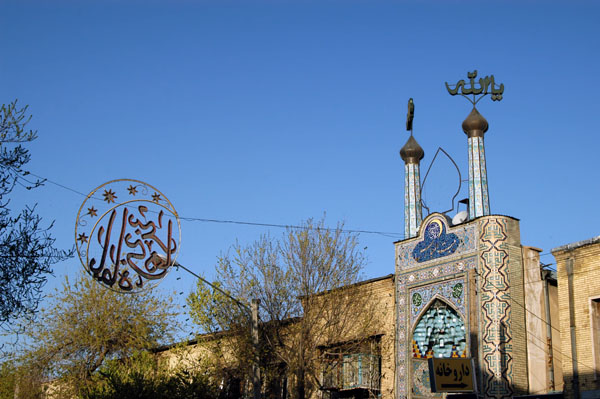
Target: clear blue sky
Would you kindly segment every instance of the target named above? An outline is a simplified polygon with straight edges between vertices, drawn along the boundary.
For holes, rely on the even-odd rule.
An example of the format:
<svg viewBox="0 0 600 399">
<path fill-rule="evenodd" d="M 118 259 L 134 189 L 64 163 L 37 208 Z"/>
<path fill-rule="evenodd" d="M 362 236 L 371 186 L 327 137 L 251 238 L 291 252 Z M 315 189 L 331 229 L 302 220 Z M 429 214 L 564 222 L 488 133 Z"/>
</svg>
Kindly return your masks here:
<svg viewBox="0 0 600 399">
<path fill-rule="evenodd" d="M 467 140 L 460 125 L 471 109 L 468 101 L 448 95 L 443 82 L 455 82 L 476 68 L 482 76 L 492 74 L 506 86 L 502 102 L 482 101 L 478 108 L 491 124 L 485 140 L 492 212 L 520 218 L 522 244 L 542 248 L 545 254 L 554 247 L 598 235 L 598 164 L 600 104 L 596 79 L 600 70 L 600 6 L 597 2 L 495 1 L 306 1 L 1 1 L 0 6 L 0 95 L 2 103 L 18 98 L 34 116 L 31 126 L 39 131 L 39 138 L 31 144 L 30 171 L 85 194 L 112 178 L 132 178 L 147 181 L 168 195 L 181 216 L 291 225 L 326 212 L 328 225 L 345 219 L 347 228 L 394 232 L 403 237 L 403 163 L 397 153 L 408 137 L 404 127 L 407 99 L 413 96 L 416 106 L 414 133 L 426 153 L 422 168 L 426 169 L 439 145 L 450 153 L 467 176 Z M 183 221 L 181 263 L 211 278 L 216 256 L 237 240 L 248 244 L 262 233 L 280 234 L 280 229 Z M 41 189 L 15 192 L 14 206 L 38 203 L 38 210 L 48 222 L 55 220 L 53 233 L 60 247 L 73 246 L 75 217 L 84 197 L 49 183 Z M 366 278 L 394 273 L 393 237 L 362 234 L 361 241 L 369 257 Z M 446 208 L 457 178 L 445 161 L 434 169 L 424 198 L 436 209 Z M 77 257 L 57 266 L 48 288 L 81 268 Z M 178 281 L 171 274 L 164 285 L 187 293 L 194 283 L 190 278 Z M 552 255 L 543 255 L 543 262 L 554 263 Z"/>
</svg>

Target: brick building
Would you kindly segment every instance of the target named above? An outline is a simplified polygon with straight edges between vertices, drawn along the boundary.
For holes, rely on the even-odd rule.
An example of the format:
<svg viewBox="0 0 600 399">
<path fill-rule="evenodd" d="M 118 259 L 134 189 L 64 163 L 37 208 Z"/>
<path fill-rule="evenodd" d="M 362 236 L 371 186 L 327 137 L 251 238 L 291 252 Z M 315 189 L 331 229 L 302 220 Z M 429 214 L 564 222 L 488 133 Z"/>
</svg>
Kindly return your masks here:
<svg viewBox="0 0 600 399">
<path fill-rule="evenodd" d="M 590 239 L 554 248 L 552 252 L 556 260 L 558 279 L 558 293 L 560 320 L 560 329 L 562 345 L 564 378 L 565 382 L 565 397 L 570 398 L 595 399 L 600 398 L 600 236 Z"/>
</svg>

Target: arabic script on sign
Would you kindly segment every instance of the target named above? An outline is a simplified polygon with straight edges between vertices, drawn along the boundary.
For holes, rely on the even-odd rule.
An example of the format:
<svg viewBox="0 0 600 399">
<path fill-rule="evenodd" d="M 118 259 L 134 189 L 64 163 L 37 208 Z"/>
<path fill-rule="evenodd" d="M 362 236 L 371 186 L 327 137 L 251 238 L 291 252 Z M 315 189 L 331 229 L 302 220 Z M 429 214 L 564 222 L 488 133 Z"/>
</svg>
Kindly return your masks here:
<svg viewBox="0 0 600 399">
<path fill-rule="evenodd" d="M 76 244 L 79 256 L 85 269 L 95 279 L 109 288 L 124 292 L 136 291 L 153 286 L 166 275 L 175 261 L 180 244 L 180 228 L 178 216 L 172 205 L 163 194 L 153 187 L 145 183 L 133 180 L 115 180 L 101 186 L 88 195 L 78 214 L 76 229 Z"/>
<path fill-rule="evenodd" d="M 471 95 L 475 96 L 480 95 L 486 96 L 485 95 L 490 94 L 493 101 L 500 101 L 504 92 L 504 85 L 500 83 L 497 88 L 493 75 L 487 76 L 476 81 L 477 75 L 477 70 L 467 73 L 469 81 L 467 86 L 466 80 L 460 80 L 455 84 L 453 88 L 446 82 L 445 84 L 449 94 L 454 95 L 460 94 L 464 96 Z"/>
<path fill-rule="evenodd" d="M 433 392 L 472 392 L 474 389 L 474 378 L 472 370 L 473 365 L 470 358 L 432 358 L 429 359 L 430 377 Z"/>
</svg>

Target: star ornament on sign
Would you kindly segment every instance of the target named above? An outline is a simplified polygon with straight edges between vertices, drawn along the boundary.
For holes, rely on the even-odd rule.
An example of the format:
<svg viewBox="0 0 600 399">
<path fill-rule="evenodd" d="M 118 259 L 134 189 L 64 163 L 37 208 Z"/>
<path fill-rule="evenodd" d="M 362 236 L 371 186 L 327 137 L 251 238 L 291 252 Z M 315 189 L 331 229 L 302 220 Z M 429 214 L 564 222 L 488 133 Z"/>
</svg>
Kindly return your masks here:
<svg viewBox="0 0 600 399">
<path fill-rule="evenodd" d="M 167 197 L 156 188 L 144 182 L 130 179 L 121 179 L 108 182 L 93 190 L 86 198 L 78 211 L 75 229 L 75 240 L 77 252 L 84 269 L 97 281 L 108 288 L 121 292 L 135 292 L 156 286 L 175 263 L 181 243 L 181 229 L 179 217 L 175 209 Z"/>
<path fill-rule="evenodd" d="M 116 193 L 111 190 L 104 190 L 103 197 L 104 195 L 104 200 L 108 203 L 114 203 L 117 198 Z"/>
</svg>

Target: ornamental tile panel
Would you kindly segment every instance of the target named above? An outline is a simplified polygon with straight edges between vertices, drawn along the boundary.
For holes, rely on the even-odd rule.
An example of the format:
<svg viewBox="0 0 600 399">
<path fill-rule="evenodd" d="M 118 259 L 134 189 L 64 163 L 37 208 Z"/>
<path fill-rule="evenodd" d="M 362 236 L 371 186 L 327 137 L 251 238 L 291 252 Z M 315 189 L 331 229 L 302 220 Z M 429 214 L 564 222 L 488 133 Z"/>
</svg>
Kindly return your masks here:
<svg viewBox="0 0 600 399">
<path fill-rule="evenodd" d="M 414 292 L 422 293 L 418 289 L 429 282 L 433 285 L 444 284 L 437 282 L 445 277 L 461 274 L 476 268 L 477 264 L 476 256 L 444 263 L 425 266 L 418 270 L 401 272 L 396 274 L 396 295 L 397 301 L 396 324 L 397 360 L 396 385 L 398 398 L 406 397 L 410 388 L 408 374 L 412 357 L 411 346 L 411 312 L 410 308 L 412 299 L 409 294 L 414 287 Z M 468 235 L 475 231 L 473 225 L 458 229 L 456 233 L 459 237 Z M 453 288 L 459 280 L 463 280 L 462 296 L 466 295 L 465 277 L 447 281 L 454 282 Z M 463 251 L 467 252 L 464 248 L 465 241 L 474 248 L 476 239 L 462 240 Z M 462 299 L 463 304 L 461 308 L 464 314 L 466 307 L 466 299 Z M 445 291 L 452 297 L 451 291 Z M 427 303 L 423 303 L 419 306 L 424 307 Z M 455 297 L 455 302 L 459 301 Z"/>
<path fill-rule="evenodd" d="M 483 220 L 480 227 L 481 251 L 480 258 L 481 264 L 480 268 L 482 280 L 480 292 L 481 310 L 480 314 L 482 327 L 481 340 L 483 383 L 482 391 L 487 398 L 502 399 L 513 398 L 513 349 L 509 271 L 509 255 L 507 247 L 508 229 L 505 219 L 499 217 Z"/>
<path fill-rule="evenodd" d="M 465 296 L 464 294 L 466 283 L 464 278 L 445 281 L 435 284 L 431 284 L 414 288 L 409 291 L 409 296 L 411 299 L 411 311 L 410 318 L 412 327 L 420 314 L 429 304 L 436 294 L 452 305 L 464 319 L 466 313 L 465 308 Z"/>
<path fill-rule="evenodd" d="M 426 221 L 425 236 L 422 240 L 397 244 L 397 271 L 400 272 L 407 269 L 411 269 L 421 265 L 425 266 L 430 262 L 437 260 L 444 256 L 458 256 L 474 252 L 476 249 L 477 241 L 475 224 L 470 224 L 453 228 L 448 228 L 447 223 L 442 217 L 436 217 Z M 440 229 L 438 234 L 437 228 L 441 222 L 444 229 Z M 427 229 L 431 234 L 427 238 Z M 413 256 L 416 252 L 418 260 Z M 444 234 L 442 238 L 442 230 Z"/>
</svg>

